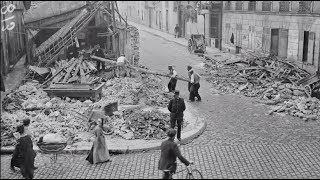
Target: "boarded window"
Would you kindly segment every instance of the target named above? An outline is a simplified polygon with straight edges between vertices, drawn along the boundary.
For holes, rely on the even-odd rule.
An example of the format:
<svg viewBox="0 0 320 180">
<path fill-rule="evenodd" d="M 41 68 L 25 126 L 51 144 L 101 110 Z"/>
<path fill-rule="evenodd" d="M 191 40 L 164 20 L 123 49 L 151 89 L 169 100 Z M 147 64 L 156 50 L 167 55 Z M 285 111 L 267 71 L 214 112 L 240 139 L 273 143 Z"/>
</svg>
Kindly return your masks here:
<svg viewBox="0 0 320 180">
<path fill-rule="evenodd" d="M 235 5 L 236 6 L 235 9 L 238 10 L 243 10 L 243 1 L 237 1 Z"/>
<path fill-rule="evenodd" d="M 290 1 L 280 1 L 279 4 L 279 12 L 289 12 L 290 10 L 290 4 L 291 6 Z"/>
<path fill-rule="evenodd" d="M 270 1 L 263 1 L 262 4 L 262 11 L 271 11 L 272 2 Z"/>
</svg>

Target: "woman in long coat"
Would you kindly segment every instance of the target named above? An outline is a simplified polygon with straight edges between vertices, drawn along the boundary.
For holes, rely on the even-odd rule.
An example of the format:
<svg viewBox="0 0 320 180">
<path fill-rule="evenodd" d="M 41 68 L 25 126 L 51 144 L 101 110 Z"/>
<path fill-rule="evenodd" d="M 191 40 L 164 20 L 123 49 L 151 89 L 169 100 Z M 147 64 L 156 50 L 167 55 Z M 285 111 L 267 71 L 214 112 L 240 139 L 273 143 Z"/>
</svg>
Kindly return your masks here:
<svg viewBox="0 0 320 180">
<path fill-rule="evenodd" d="M 34 162 L 36 155 L 35 151 L 33 149 L 33 144 L 30 136 L 24 131 L 24 126 L 20 124 L 17 128 L 17 132 L 19 132 L 20 136 L 21 137 L 17 140 L 17 144 L 14 150 L 11 162 L 10 168 L 14 171 L 15 171 L 14 167 L 19 167 L 24 178 L 28 179 L 32 179 L 34 176 L 34 171 L 35 167 L 34 166 Z"/>
<path fill-rule="evenodd" d="M 86 160 L 87 160 L 92 164 L 94 164 L 102 162 L 106 162 L 111 161 L 110 158 L 109 151 L 105 142 L 105 136 L 103 136 L 108 134 L 103 130 L 104 119 L 100 119 L 99 125 L 97 125 L 94 131 L 94 133 L 96 137 L 93 143 L 93 145 Z"/>
</svg>

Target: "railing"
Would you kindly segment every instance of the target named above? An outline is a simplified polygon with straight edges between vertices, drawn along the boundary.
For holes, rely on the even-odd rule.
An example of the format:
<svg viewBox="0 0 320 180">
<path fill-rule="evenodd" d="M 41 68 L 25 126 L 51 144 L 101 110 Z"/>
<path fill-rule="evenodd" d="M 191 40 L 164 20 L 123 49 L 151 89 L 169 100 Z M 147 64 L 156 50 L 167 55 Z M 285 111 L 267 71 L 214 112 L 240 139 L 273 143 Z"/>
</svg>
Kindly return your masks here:
<svg viewBox="0 0 320 180">
<path fill-rule="evenodd" d="M 235 10 L 243 10 L 243 2 L 241 1 L 237 1 L 235 5 Z"/>
<path fill-rule="evenodd" d="M 272 2 L 270 1 L 263 1 L 262 4 L 262 11 L 271 11 Z"/>
<path fill-rule="evenodd" d="M 299 8 L 298 13 L 311 13 L 312 11 L 312 7 L 311 9 L 312 5 L 311 7 L 313 1 L 299 1 Z"/>
<path fill-rule="evenodd" d="M 231 10 L 231 1 L 227 1 L 226 3 L 225 1 L 225 10 Z"/>
<path fill-rule="evenodd" d="M 291 2 L 289 1 L 280 1 L 279 4 L 279 12 L 289 12 L 290 10 L 290 6 Z"/>
<path fill-rule="evenodd" d="M 256 9 L 256 1 L 249 1 L 248 6 L 248 11 L 255 11 Z"/>
</svg>

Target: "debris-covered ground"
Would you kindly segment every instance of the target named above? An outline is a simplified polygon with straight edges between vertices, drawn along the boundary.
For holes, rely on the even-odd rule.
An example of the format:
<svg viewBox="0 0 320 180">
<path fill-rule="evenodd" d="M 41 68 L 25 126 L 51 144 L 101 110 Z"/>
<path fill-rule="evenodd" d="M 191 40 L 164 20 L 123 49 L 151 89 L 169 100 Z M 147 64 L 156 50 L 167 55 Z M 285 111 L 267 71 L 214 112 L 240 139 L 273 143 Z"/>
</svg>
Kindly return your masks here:
<svg viewBox="0 0 320 180">
<path fill-rule="evenodd" d="M 96 102 L 89 100 L 84 100 L 80 101 L 79 99 L 64 97 L 65 98 L 56 97 L 50 98 L 39 86 L 38 81 L 28 82 L 21 86 L 15 91 L 7 95 L 2 103 L 5 110 L 1 115 L 1 142 L 2 146 L 11 145 L 14 143 L 13 133 L 17 125 L 20 124 L 22 119 L 27 118 L 31 118 L 30 130 L 33 134 L 35 140 L 48 133 L 55 133 L 60 134 L 66 139 L 71 141 L 76 141 L 78 134 L 88 131 L 89 125 L 88 120 L 81 118 L 77 118 L 78 113 L 85 114 L 89 109 L 98 110 L 102 110 L 105 105 L 116 101 L 121 105 L 142 105 L 162 107 L 166 107 L 173 95 L 165 92 L 165 87 L 161 85 L 161 81 L 158 77 L 151 75 L 138 76 L 133 78 L 119 78 L 109 79 L 102 91 L 102 98 Z M 153 111 L 152 113 L 140 111 L 126 111 L 117 113 L 121 116 L 116 115 L 111 117 L 110 128 L 114 135 L 127 139 L 161 139 L 165 137 L 163 132 L 169 124 L 169 115 L 159 111 Z"/>
<path fill-rule="evenodd" d="M 277 57 L 258 57 L 257 56 L 244 59 L 239 57 L 233 60 L 227 59 L 223 61 L 218 61 L 212 58 L 206 57 L 205 70 L 206 70 L 205 75 L 208 75 L 206 80 L 212 83 L 215 89 L 219 91 L 219 93 L 240 93 L 246 96 L 259 98 L 258 102 L 275 106 L 269 111 L 269 115 L 275 112 L 280 113 L 284 113 L 301 118 L 304 120 L 315 120 L 320 119 L 320 101 L 315 97 L 311 97 L 311 92 L 302 85 L 298 85 L 300 80 L 311 76 L 307 72 L 299 68 L 292 62 L 287 60 L 283 60 Z"/>
</svg>

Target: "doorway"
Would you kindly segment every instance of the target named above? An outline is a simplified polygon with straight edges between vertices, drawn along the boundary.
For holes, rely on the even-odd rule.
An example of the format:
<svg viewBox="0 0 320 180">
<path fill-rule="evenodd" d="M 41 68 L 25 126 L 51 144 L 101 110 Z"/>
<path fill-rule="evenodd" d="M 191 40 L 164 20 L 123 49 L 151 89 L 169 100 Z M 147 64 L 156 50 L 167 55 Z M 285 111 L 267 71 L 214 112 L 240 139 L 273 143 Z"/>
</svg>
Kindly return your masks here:
<svg viewBox="0 0 320 180">
<path fill-rule="evenodd" d="M 270 54 L 277 56 L 278 56 L 278 52 L 279 38 L 279 29 L 271 29 L 271 41 Z"/>
</svg>

